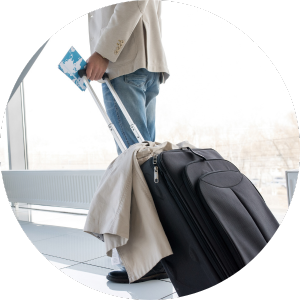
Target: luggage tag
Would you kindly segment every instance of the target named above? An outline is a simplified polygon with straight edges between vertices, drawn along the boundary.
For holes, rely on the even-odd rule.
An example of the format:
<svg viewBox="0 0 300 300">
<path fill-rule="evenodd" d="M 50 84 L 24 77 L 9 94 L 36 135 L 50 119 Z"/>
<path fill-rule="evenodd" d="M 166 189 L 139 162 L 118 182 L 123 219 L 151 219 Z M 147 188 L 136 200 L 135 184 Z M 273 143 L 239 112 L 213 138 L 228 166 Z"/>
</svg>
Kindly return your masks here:
<svg viewBox="0 0 300 300">
<path fill-rule="evenodd" d="M 78 75 L 78 70 L 86 68 L 87 63 L 86 62 L 79 54 L 73 46 L 72 46 L 57 67 L 68 77 L 78 86 L 80 90 L 84 91 L 86 90 L 86 86 L 83 79 Z"/>
</svg>

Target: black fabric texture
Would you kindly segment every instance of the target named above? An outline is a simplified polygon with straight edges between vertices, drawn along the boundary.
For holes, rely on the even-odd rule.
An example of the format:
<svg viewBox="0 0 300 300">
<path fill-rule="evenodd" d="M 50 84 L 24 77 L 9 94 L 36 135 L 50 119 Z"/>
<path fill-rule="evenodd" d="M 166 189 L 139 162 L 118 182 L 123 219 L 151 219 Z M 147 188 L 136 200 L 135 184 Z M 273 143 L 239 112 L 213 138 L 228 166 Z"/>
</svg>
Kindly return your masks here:
<svg viewBox="0 0 300 300">
<path fill-rule="evenodd" d="M 213 267 L 201 245 L 195 235 L 178 204 L 169 191 L 162 174 L 160 174 L 159 183 L 154 183 L 154 175 L 153 159 L 150 159 L 141 166 L 145 178 L 151 193 L 161 222 L 174 254 L 167 257 L 161 261 L 165 269 L 179 296 L 183 296 L 198 292 L 210 287 L 222 281 L 220 277 Z"/>
<path fill-rule="evenodd" d="M 230 277 L 242 268 L 260 252 L 274 234 L 279 225 L 253 184 L 230 162 L 223 159 L 219 153 L 212 149 L 192 149 L 197 153 L 205 157 L 205 160 L 185 149 L 162 152 L 157 158 L 159 173 L 159 183 L 154 183 L 154 170 L 153 159 L 146 161 L 141 167 L 143 173 L 151 193 L 161 222 L 174 254 L 165 258 L 161 261 L 179 296 L 184 296 L 204 290 Z"/>
</svg>

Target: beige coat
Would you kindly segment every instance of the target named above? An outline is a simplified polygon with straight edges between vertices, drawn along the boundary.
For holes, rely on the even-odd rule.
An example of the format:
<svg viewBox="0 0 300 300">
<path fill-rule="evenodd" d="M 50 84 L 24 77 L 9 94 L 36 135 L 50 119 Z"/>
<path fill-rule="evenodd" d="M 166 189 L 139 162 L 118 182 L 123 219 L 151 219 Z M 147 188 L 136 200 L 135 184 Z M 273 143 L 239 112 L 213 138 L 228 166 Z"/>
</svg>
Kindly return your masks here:
<svg viewBox="0 0 300 300">
<path fill-rule="evenodd" d="M 162 72 L 164 82 L 169 76 L 169 72 L 161 38 L 161 1 L 153 0 L 140 0 L 121 3 L 114 5 L 105 7 L 89 13 L 89 32 L 91 53 L 97 52 L 110 61 L 107 70 L 110 79 L 134 72 L 140 68 L 145 68 L 149 71 L 154 72 Z"/>
<path fill-rule="evenodd" d="M 98 238 L 105 241 L 107 255 L 112 257 L 112 249 L 116 248 L 121 260 L 127 271 L 130 282 L 136 281 L 148 272 L 163 258 L 173 253 L 167 238 L 161 224 L 150 192 L 140 167 L 140 165 L 153 156 L 154 153 L 158 154 L 164 151 L 188 146 L 192 148 L 195 147 L 186 142 L 176 145 L 166 142 L 161 144 L 153 142 L 135 144 L 131 146 L 110 164 L 97 188 L 92 200 L 84 228 L 85 232 L 89 233 Z"/>
</svg>

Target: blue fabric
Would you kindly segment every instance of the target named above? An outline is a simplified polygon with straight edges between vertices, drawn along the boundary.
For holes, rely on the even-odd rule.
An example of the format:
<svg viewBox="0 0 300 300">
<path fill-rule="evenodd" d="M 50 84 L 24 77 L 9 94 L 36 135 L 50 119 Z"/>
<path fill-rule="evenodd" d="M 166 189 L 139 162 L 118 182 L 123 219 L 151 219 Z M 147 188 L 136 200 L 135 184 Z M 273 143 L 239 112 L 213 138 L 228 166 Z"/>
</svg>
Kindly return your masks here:
<svg viewBox="0 0 300 300">
<path fill-rule="evenodd" d="M 148 141 L 155 141 L 155 119 L 156 97 L 159 93 L 160 82 L 159 79 L 159 73 L 150 72 L 146 69 L 143 68 L 129 74 L 121 76 L 111 80 L 112 85 L 121 99 L 123 104 L 145 140 Z M 107 114 L 119 133 L 127 148 L 132 145 L 138 142 L 131 130 L 127 121 L 106 84 L 102 84 L 104 102 Z M 121 151 L 117 144 L 118 155 Z"/>
</svg>

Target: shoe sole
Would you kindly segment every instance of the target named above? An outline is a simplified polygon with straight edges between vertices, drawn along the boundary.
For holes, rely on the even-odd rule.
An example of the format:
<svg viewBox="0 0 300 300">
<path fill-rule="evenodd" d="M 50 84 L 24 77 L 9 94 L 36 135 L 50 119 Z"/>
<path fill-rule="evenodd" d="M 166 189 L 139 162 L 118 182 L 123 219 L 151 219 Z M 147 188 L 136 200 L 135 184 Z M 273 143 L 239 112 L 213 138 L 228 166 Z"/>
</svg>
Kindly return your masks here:
<svg viewBox="0 0 300 300">
<path fill-rule="evenodd" d="M 169 278 L 167 274 L 168 273 L 159 273 L 161 274 L 157 274 L 145 277 L 131 283 L 137 283 L 151 280 L 158 279 L 164 279 Z M 107 275 L 106 278 L 110 281 L 117 283 L 129 283 L 129 280 L 127 279 L 117 279 L 111 276 Z"/>
</svg>

